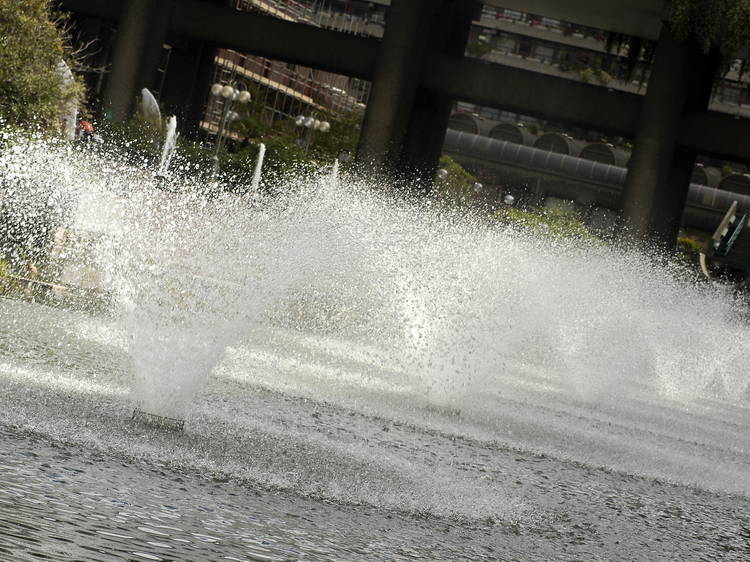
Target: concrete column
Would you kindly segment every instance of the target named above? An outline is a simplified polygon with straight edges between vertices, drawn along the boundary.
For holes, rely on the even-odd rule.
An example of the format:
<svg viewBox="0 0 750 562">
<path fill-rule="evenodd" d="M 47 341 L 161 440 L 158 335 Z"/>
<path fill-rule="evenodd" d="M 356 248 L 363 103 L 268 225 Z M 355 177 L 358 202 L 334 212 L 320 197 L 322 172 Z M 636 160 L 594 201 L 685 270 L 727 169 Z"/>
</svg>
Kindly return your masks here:
<svg viewBox="0 0 750 562">
<path fill-rule="evenodd" d="M 431 189 L 435 171 L 439 161 L 454 100 L 447 96 L 418 86 L 408 125 L 407 132 L 399 163 L 399 168 L 410 184 L 418 186 L 423 190 Z M 434 20 L 428 45 L 428 53 L 437 53 L 463 57 L 465 51 L 473 19 L 477 18 L 479 5 L 472 1 L 462 1 L 442 0 Z"/>
<path fill-rule="evenodd" d="M 432 53 L 463 55 L 471 23 L 477 5 L 474 1 L 452 0 L 393 0 L 391 6 L 374 76 L 372 92 L 363 124 L 358 151 L 358 161 L 376 172 L 385 172 L 412 185 L 419 185 L 419 190 L 429 189 L 430 181 L 438 161 L 452 104 L 452 99 L 418 86 L 424 59 Z M 415 184 L 413 180 L 425 180 Z"/>
<path fill-rule="evenodd" d="M 426 51 L 430 28 L 437 3 L 433 0 L 393 0 L 388 11 L 386 27 L 382 39 L 369 100 L 360 135 L 357 158 L 364 165 L 378 172 L 391 168 L 399 161 L 407 130 L 410 114 L 414 103 L 419 77 L 420 68 Z"/>
<path fill-rule="evenodd" d="M 688 110 L 695 111 L 707 108 L 719 57 L 714 53 L 707 55 L 702 52 L 697 42 L 690 40 L 683 42 L 677 41 L 665 26 L 660 36 L 636 132 L 633 154 L 631 158 L 623 196 L 623 237 L 637 243 L 657 244 L 661 249 L 670 250 L 674 248 L 695 160 L 695 153 L 678 147 L 676 143 L 683 117 Z"/>
<path fill-rule="evenodd" d="M 160 59 L 169 21 L 172 5 L 172 0 L 127 0 L 123 7 L 123 12 L 120 16 L 113 56 L 112 70 L 108 80 L 103 101 L 105 114 L 108 119 L 120 120 L 127 117 L 138 91 L 144 87 L 152 88 L 156 69 Z"/>
<path fill-rule="evenodd" d="M 215 45 L 202 41 L 185 38 L 173 43 L 168 70 L 162 92 L 161 100 L 164 113 L 176 115 L 181 134 L 185 135 L 191 138 L 197 138 L 200 132 L 200 122 L 208 99 L 214 71 L 214 61 L 217 49 Z"/>
</svg>

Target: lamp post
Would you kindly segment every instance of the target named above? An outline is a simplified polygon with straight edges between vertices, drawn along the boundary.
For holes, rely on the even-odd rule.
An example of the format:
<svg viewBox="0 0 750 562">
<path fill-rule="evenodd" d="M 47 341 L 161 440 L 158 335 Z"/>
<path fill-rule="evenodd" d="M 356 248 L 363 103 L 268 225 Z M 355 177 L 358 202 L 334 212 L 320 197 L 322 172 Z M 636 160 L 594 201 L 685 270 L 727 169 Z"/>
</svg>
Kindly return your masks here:
<svg viewBox="0 0 750 562">
<path fill-rule="evenodd" d="M 317 119 L 313 116 L 300 115 L 295 118 L 295 124 L 299 127 L 303 129 L 302 135 L 299 141 L 302 146 L 308 148 L 312 141 L 313 131 L 318 131 L 322 133 L 326 133 L 330 131 L 330 123 L 327 121 L 322 121 Z"/>
<path fill-rule="evenodd" d="M 224 104 L 214 147 L 212 174 L 212 183 L 216 183 L 216 179 L 219 169 L 219 155 L 223 147 L 225 141 L 227 124 L 240 116 L 231 109 L 235 102 L 244 104 L 250 101 L 251 95 L 247 90 L 240 90 L 231 85 L 227 85 L 219 83 L 214 83 L 211 88 L 211 94 L 216 97 L 220 97 L 224 99 Z"/>
</svg>

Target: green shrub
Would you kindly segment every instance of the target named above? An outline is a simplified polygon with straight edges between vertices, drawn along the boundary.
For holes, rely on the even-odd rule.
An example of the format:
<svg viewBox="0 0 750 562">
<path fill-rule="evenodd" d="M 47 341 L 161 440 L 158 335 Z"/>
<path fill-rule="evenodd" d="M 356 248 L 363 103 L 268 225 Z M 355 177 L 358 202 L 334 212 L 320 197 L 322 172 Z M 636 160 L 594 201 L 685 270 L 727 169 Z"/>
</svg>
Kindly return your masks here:
<svg viewBox="0 0 750 562">
<path fill-rule="evenodd" d="M 591 81 L 594 76 L 594 71 L 590 68 L 587 67 L 580 70 L 579 71 L 579 76 L 582 81 L 587 82 L 587 83 Z"/>
<path fill-rule="evenodd" d="M 6 294 L 9 290 L 11 286 L 10 269 L 8 262 L 4 259 L 0 258 L 0 295 Z"/>
<path fill-rule="evenodd" d="M 607 85 L 612 80 L 612 76 L 607 72 L 599 68 L 596 72 L 596 77 L 599 83 L 603 85 Z"/>
<path fill-rule="evenodd" d="M 98 131 L 109 146 L 116 146 L 123 150 L 136 161 L 149 161 L 158 159 L 160 155 L 165 133 L 162 127 L 145 119 L 137 113 L 129 119 L 119 121 L 111 120 L 104 120 L 101 124 Z"/>
<path fill-rule="evenodd" d="M 231 124 L 231 130 L 235 132 L 242 138 L 262 138 L 271 132 L 271 126 L 256 115 L 246 115 L 237 122 Z"/>
<path fill-rule="evenodd" d="M 678 238 L 673 259 L 674 262 L 700 275 L 699 254 L 706 251 L 705 245 L 688 236 L 683 235 Z"/>
<path fill-rule="evenodd" d="M 727 59 L 737 58 L 740 53 L 750 45 L 750 3 L 746 0 L 713 0 L 709 2 L 702 0 L 672 0 L 671 5 L 671 12 L 670 17 L 672 30 L 678 38 L 683 39 L 694 37 L 707 53 L 712 47 L 719 47 Z"/>
<path fill-rule="evenodd" d="M 283 137 L 275 137 L 266 140 L 266 153 L 264 163 L 264 170 L 269 171 L 278 176 L 282 177 L 288 173 L 295 173 L 298 166 L 312 163 L 312 155 L 304 148 L 290 139 Z"/>
<path fill-rule="evenodd" d="M 435 195 L 439 201 L 453 205 L 460 206 L 468 204 L 474 198 L 474 193 L 473 189 L 477 178 L 468 172 L 459 164 L 447 155 L 443 155 L 440 159 L 440 167 L 445 170 L 447 174 L 444 179 L 436 181 L 435 186 Z"/>
<path fill-rule="evenodd" d="M 261 139 L 256 139 L 252 144 L 244 143 L 238 148 L 232 145 L 225 147 L 219 155 L 219 183 L 231 190 L 242 189 L 251 183 L 260 143 L 266 143 L 266 152 L 264 162 L 264 176 L 282 181 L 285 174 L 294 173 L 302 166 L 312 164 L 317 153 L 322 155 L 324 151 L 307 150 L 287 136 L 266 136 Z M 118 122 L 110 121 L 104 122 L 99 130 L 108 146 L 115 146 L 125 154 L 130 162 L 138 166 L 156 166 L 160 158 L 165 134 L 164 127 L 156 127 L 136 114 L 130 119 Z M 176 150 L 171 167 L 171 171 L 188 175 L 206 182 L 210 180 L 213 167 L 214 148 L 197 143 L 181 136 L 177 140 Z"/>
<path fill-rule="evenodd" d="M 48 131 L 60 131 L 60 117 L 63 104 L 73 97 L 82 98 L 84 89 L 78 80 L 67 86 L 57 67 L 65 57 L 66 36 L 55 24 L 55 16 L 49 11 L 47 0 L 0 0 L 0 119 L 13 126 L 27 128 L 36 126 Z"/>
<path fill-rule="evenodd" d="M 326 133 L 317 133 L 314 137 L 310 148 L 313 158 L 325 161 L 331 161 L 339 157 L 342 153 L 355 154 L 357 146 L 363 114 L 355 110 L 339 116 L 326 115 L 321 118 L 330 122 L 330 131 Z"/>
<path fill-rule="evenodd" d="M 482 42 L 469 42 L 466 47 L 466 53 L 470 56 L 476 58 L 482 58 L 488 54 L 492 51 L 492 47 L 490 44 Z"/>
<path fill-rule="evenodd" d="M 569 238 L 587 242 L 599 242 L 598 238 L 591 233 L 583 222 L 574 214 L 561 209 L 531 208 L 524 209 L 513 207 L 504 207 L 495 212 L 495 217 L 502 222 L 534 232 L 558 238 Z"/>
<path fill-rule="evenodd" d="M 295 174 L 308 167 L 319 167 L 331 163 L 343 153 L 354 154 L 358 140 L 362 113 L 357 110 L 341 116 L 322 114 L 316 118 L 329 121 L 331 129 L 326 133 L 311 130 L 309 146 L 303 146 L 300 140 L 302 132 L 292 119 L 278 120 L 271 125 L 262 121 L 254 114 L 247 114 L 227 129 L 244 140 L 239 145 L 230 143 L 220 153 L 220 182 L 230 189 L 242 188 L 251 182 L 260 143 L 266 144 L 263 178 L 283 182 L 287 174 Z M 130 119 L 118 122 L 104 122 L 99 131 L 109 146 L 117 146 L 127 154 L 130 161 L 137 165 L 154 166 L 159 161 L 165 133 L 164 127 L 157 127 L 136 114 Z M 171 170 L 181 169 L 207 182 L 213 167 L 213 147 L 199 144 L 180 136 Z"/>
</svg>

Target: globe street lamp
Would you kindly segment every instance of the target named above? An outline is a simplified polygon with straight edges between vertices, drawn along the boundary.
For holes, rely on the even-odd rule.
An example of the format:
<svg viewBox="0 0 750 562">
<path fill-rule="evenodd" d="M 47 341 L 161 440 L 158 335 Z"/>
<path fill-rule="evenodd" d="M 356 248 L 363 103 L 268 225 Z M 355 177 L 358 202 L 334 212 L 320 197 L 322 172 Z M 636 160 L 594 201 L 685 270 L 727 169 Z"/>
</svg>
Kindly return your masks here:
<svg viewBox="0 0 750 562">
<path fill-rule="evenodd" d="M 295 118 L 295 124 L 303 130 L 299 143 L 306 148 L 308 148 L 312 141 L 312 136 L 314 131 L 318 131 L 322 133 L 326 133 L 330 131 L 330 123 L 327 121 L 321 121 L 312 116 L 300 115 Z"/>
<path fill-rule="evenodd" d="M 221 97 L 224 101 L 222 113 L 214 147 L 212 177 L 212 181 L 215 183 L 219 168 L 219 155 L 224 145 L 227 134 L 227 124 L 239 118 L 239 114 L 231 109 L 235 102 L 242 104 L 249 102 L 251 98 L 250 93 L 246 90 L 240 90 L 231 85 L 227 85 L 219 83 L 212 84 L 210 93 L 217 98 Z"/>
</svg>

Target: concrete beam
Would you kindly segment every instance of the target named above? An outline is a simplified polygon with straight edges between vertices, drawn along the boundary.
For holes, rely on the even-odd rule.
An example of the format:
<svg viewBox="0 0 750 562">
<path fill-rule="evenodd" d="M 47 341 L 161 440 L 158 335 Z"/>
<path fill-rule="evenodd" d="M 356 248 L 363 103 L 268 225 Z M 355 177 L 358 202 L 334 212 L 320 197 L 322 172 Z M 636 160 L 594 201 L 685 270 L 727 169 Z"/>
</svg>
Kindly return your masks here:
<svg viewBox="0 0 750 562">
<path fill-rule="evenodd" d="M 373 75 L 380 41 L 284 20 L 253 12 L 242 12 L 226 6 L 216 5 L 198 0 L 173 0 L 174 9 L 169 28 L 171 32 L 260 56 L 265 56 L 324 70 L 370 80 Z M 111 19 L 118 19 L 127 0 L 60 0 L 60 9 Z"/>
<path fill-rule="evenodd" d="M 468 58 L 442 55 L 429 55 L 422 71 L 422 85 L 444 93 L 455 99 L 582 126 L 611 133 L 629 135 L 633 133 L 642 101 L 642 96 L 616 91 L 577 81 L 550 76 L 523 69 Z"/>
<path fill-rule="evenodd" d="M 678 139 L 680 145 L 694 149 L 699 153 L 747 162 L 750 162 L 750 119 L 736 117 L 732 115 L 715 112 L 698 112 L 687 115 L 683 120 Z"/>
<path fill-rule="evenodd" d="M 104 2 L 95 0 L 59 0 L 58 4 L 60 9 L 66 11 L 85 14 L 106 19 L 115 20 L 119 18 L 126 0 L 108 0 Z"/>
<path fill-rule="evenodd" d="M 373 75 L 380 40 L 365 38 L 288 21 L 252 12 L 242 12 L 226 7 L 208 4 L 199 0 L 181 0 L 172 20 L 172 31 L 214 43 L 221 46 L 256 55 L 279 59 L 332 72 L 368 79 Z"/>
<path fill-rule="evenodd" d="M 668 16 L 670 2 L 666 0 L 620 0 L 614 1 L 586 0 L 484 0 L 484 3 L 518 11 L 535 14 L 590 27 L 654 40 L 658 38 L 661 28 L 662 20 Z"/>
</svg>

